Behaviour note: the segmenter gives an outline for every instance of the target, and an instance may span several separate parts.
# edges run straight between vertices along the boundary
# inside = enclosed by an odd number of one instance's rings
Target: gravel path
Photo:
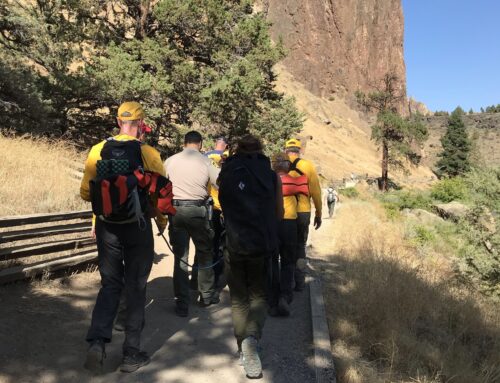
[[[71,382],[109,382],[230,383],[247,381],[236,357],[236,345],[233,335],[227,288],[222,294],[221,304],[204,309],[191,305],[189,318],[178,318],[173,313],[172,270],[172,256],[167,256],[166,246],[159,239],[156,245],[157,259],[150,278],[146,311],[147,324],[143,334],[143,347],[152,357],[152,363],[133,374],[121,374],[117,369],[120,362],[123,334],[115,333],[112,343],[108,345],[104,375],[92,376],[82,368],[86,350],[84,339],[99,284],[98,273],[84,273],[47,282],[30,284],[24,283],[0,287],[0,382],[11,383],[33,382],[42,383]],[[314,383],[314,371],[312,362],[309,294],[307,290],[296,294],[292,307],[292,315],[288,318],[268,318],[262,340],[264,376],[260,383]]]

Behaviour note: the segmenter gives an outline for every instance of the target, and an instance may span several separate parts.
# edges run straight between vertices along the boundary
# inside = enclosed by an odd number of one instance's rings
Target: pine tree
[[[448,120],[447,130],[441,140],[443,151],[438,155],[440,158],[436,164],[436,173],[440,178],[445,177],[454,177],[462,175],[468,172],[471,168],[470,161],[470,154],[472,145],[467,133],[466,127],[463,121],[463,110],[458,108],[453,111]]]
[[[424,142],[428,137],[428,133],[427,129],[421,120],[421,116],[417,114],[408,118],[403,118],[398,112],[398,107],[405,94],[398,89],[398,79],[396,75],[392,73],[387,73],[382,80],[382,86],[375,91],[367,94],[358,91],[356,95],[358,102],[369,110],[373,110],[377,111],[377,121],[372,127],[372,139],[379,145],[382,151],[381,171],[382,169],[381,182],[380,187],[382,191],[388,191],[389,167],[405,169],[408,162],[417,166],[420,161],[421,157],[418,153],[418,146]]]
[[[8,2],[0,0],[0,56],[0,72],[27,71],[36,79],[28,84],[21,83],[18,88],[27,89],[21,102],[16,98],[20,121],[34,109],[31,105],[46,109],[46,113],[34,113],[33,123],[22,124],[32,131],[38,128],[75,132],[80,136],[86,131],[94,137],[108,134],[114,124],[115,107],[124,100],[137,100],[143,104],[157,140],[175,142],[184,131],[194,128],[211,137],[222,133],[233,139],[248,133],[258,134],[273,149],[283,145],[285,139],[301,129],[304,117],[296,109],[294,100],[274,90],[276,75],[272,68],[285,54],[282,44],[271,42],[268,23],[262,14],[253,12],[251,0],[149,0],[104,2],[100,0],[68,1],[59,0],[28,2]],[[14,98],[0,89],[0,107]],[[38,125],[36,115],[50,116],[50,121]],[[108,115],[95,112],[105,106],[112,107]],[[40,102],[31,102],[36,95]]]

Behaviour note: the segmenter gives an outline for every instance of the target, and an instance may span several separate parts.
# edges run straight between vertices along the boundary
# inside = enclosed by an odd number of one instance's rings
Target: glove
[[[158,228],[159,234],[157,235],[162,235],[164,232],[167,226],[167,220],[161,213],[157,214],[157,215],[155,220]]]
[[[321,217],[317,217],[317,215],[314,219],[314,226],[317,231],[321,226],[322,222],[322,221]]]

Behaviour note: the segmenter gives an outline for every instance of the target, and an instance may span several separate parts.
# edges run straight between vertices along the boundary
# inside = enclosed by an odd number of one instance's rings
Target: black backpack
[[[120,141],[108,138],[101,151],[101,160],[97,161],[96,165],[97,177],[90,181],[90,190],[93,213],[102,220],[111,223],[125,223],[143,221],[148,205],[146,189],[138,187],[139,179],[143,178],[144,174],[141,147],[141,142],[136,140]]]
[[[219,198],[223,212],[226,231],[226,243],[228,251],[232,254],[243,256],[253,256],[271,254],[277,247],[278,242],[277,235],[276,193],[277,183],[277,177],[271,168],[269,158],[260,154],[243,155],[239,154],[228,158],[222,167],[219,177]]]

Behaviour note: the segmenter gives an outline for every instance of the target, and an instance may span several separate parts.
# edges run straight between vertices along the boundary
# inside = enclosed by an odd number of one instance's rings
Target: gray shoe
[[[243,365],[246,375],[249,379],[258,379],[262,378],[262,366],[260,358],[258,351],[258,343],[257,339],[251,336],[244,339],[242,343]]]
[[[126,355],[124,355],[122,363],[120,367],[120,371],[123,372],[129,373],[133,372],[142,367],[150,363],[150,359],[146,352],[138,352],[137,353]]]
[[[103,366],[103,362],[106,357],[104,342],[101,340],[96,340],[90,344],[89,348],[88,348],[86,360],[84,366],[88,370],[94,373],[102,373]]]

